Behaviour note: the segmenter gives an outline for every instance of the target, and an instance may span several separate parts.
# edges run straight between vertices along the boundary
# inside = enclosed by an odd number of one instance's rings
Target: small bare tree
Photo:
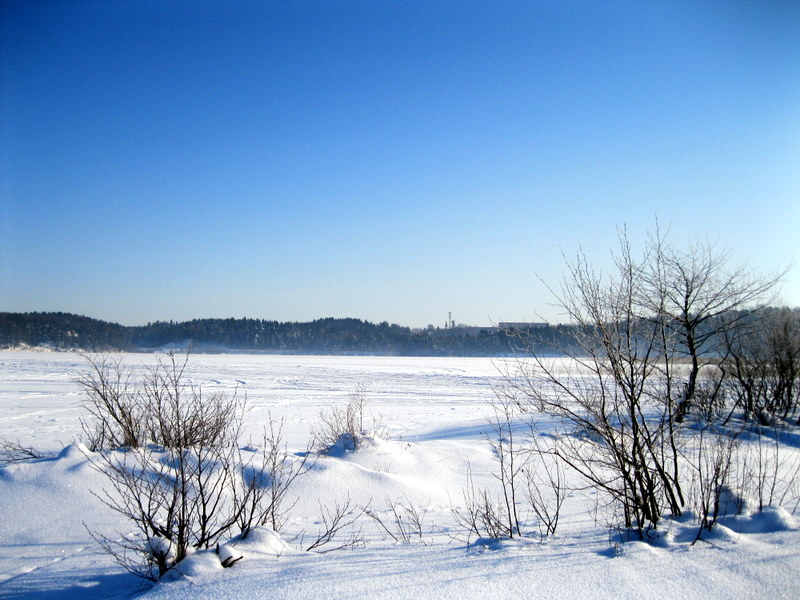
[[[529,406],[559,418],[573,430],[571,435],[562,436],[554,450],[563,463],[583,475],[588,485],[605,492],[626,527],[641,532],[657,525],[663,514],[680,515],[686,502],[681,471],[683,461],[681,423],[694,405],[702,404],[703,418],[714,418],[722,412],[726,377],[730,369],[721,350],[723,337],[752,316],[768,300],[782,275],[763,277],[744,267],[730,267],[730,256],[708,244],[697,243],[678,249],[659,231],[649,237],[642,256],[634,258],[627,235],[623,229],[610,276],[593,268],[582,251],[574,261],[567,261],[567,274],[554,294],[558,303],[573,323],[573,344],[556,350],[572,358],[577,367],[569,372],[560,371],[539,353],[535,338],[519,337],[529,356],[520,361],[520,377],[515,380]],[[701,379],[701,369],[709,376]]]

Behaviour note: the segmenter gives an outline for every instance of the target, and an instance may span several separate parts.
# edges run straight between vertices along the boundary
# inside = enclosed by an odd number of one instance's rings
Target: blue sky
[[[670,227],[675,244],[706,238],[760,272],[775,272],[800,259],[800,3],[790,1],[630,2],[404,2],[6,1],[0,7],[0,311],[69,311],[128,324],[207,317],[247,317],[297,321],[346,316],[418,326],[443,323],[449,310],[456,321],[484,326],[500,320],[560,320],[543,281],[557,284],[564,260],[581,246],[595,264],[605,265],[623,224],[636,244],[658,223]],[[800,306],[800,263],[783,283],[783,302]]]

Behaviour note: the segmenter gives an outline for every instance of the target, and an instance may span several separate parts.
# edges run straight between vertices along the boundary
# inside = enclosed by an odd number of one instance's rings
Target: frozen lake
[[[223,392],[245,395],[249,408],[245,432],[256,436],[270,417],[284,420],[287,438],[291,446],[304,447],[312,423],[323,409],[344,404],[361,385],[367,392],[368,412],[379,418],[391,437],[417,441],[452,435],[455,428],[462,426],[466,435],[472,424],[484,423],[494,386],[502,384],[503,359],[472,358],[303,356],[230,354],[222,355],[197,354],[189,357],[185,381],[202,387],[204,393]],[[4,437],[45,450],[58,450],[80,436],[81,404],[84,398],[76,379],[90,368],[86,358],[76,353],[2,352],[0,356],[0,427]],[[119,359],[139,373],[165,355],[141,354],[113,354],[110,358]]]
[[[247,396],[246,434],[257,440],[270,418],[284,421],[284,438],[291,453],[304,450],[321,412],[344,406],[352,394],[363,388],[367,399],[366,417],[380,421],[383,435],[354,453],[319,456],[311,470],[296,481],[287,499],[287,524],[282,534],[292,548],[283,555],[254,550],[233,569],[222,569],[212,548],[188,560],[185,574],[175,582],[156,585],[147,597],[168,600],[214,598],[409,598],[528,597],[533,591],[543,598],[634,598],[655,594],[664,598],[709,597],[798,597],[797,520],[785,513],[778,527],[763,520],[745,522],[746,536],[721,527],[708,544],[690,546],[697,527],[692,518],[667,524],[663,545],[632,542],[616,549],[596,495],[573,473],[568,473],[570,492],[562,511],[558,535],[540,540],[531,511],[524,508],[524,536],[513,541],[466,544],[454,511],[463,509],[469,485],[499,498],[496,458],[485,436],[495,387],[504,385],[504,372],[515,367],[502,359],[244,355],[191,355],[183,381],[203,388],[203,394],[222,392]],[[87,528],[116,540],[130,534],[130,523],[99,500],[109,481],[92,465],[89,451],[66,445],[80,439],[83,395],[76,379],[91,368],[85,356],[67,353],[0,352],[0,437],[45,452],[46,458],[0,466],[0,598],[128,599],[147,589],[100,548]],[[303,551],[302,540],[318,532],[326,509],[345,503],[380,516],[391,527],[393,503],[401,502],[420,510],[425,522],[418,540],[402,545],[364,515],[352,528],[364,536],[364,546],[323,555]],[[114,354],[138,376],[166,355]]]

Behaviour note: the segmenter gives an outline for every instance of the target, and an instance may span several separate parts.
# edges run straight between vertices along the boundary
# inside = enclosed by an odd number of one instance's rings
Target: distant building
[[[517,330],[534,329],[543,328],[548,326],[548,324],[543,322],[501,322],[496,326],[501,330]]]

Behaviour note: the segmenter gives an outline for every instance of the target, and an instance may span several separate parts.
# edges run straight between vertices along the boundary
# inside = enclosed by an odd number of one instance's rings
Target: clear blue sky
[[[67,311],[128,324],[207,317],[243,317],[294,320],[347,316],[414,326],[443,323],[449,310],[457,322],[485,325],[502,320],[560,320],[539,277],[556,284],[567,256],[581,247],[601,266],[625,223],[635,243],[659,221],[679,244],[693,238],[709,239],[732,251],[733,260],[769,273],[800,260],[800,1],[503,2],[371,1],[357,2],[63,1],[5,0],[0,9],[0,311]],[[800,268],[798,263],[783,285],[783,302],[800,306]]]

